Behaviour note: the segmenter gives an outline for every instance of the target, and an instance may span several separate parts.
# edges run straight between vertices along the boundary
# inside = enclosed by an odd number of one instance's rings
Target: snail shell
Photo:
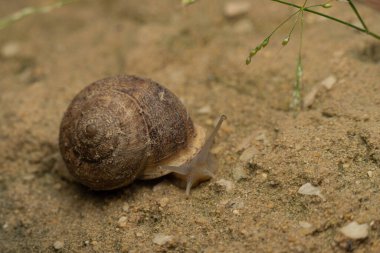
[[[81,183],[95,190],[106,190],[113,189],[132,183],[136,178],[149,179],[162,176],[173,172],[186,179],[192,172],[188,167],[195,157],[205,156],[202,160],[202,164],[210,162],[208,150],[201,152],[206,143],[205,133],[202,128],[194,125],[184,106],[174,94],[154,81],[133,76],[124,76],[126,75],[102,79],[91,84],[82,90],[73,100],[65,113],[60,126],[59,145],[62,156],[70,173]],[[207,178],[203,177],[192,179],[188,191],[195,182]]]

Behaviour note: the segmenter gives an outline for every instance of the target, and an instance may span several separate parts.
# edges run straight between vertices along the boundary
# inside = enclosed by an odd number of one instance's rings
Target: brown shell
[[[70,172],[78,181],[91,188],[99,190],[113,189],[131,183],[147,167],[152,167],[161,161],[169,158],[178,152],[186,148],[189,141],[193,139],[195,135],[194,126],[184,106],[174,94],[157,83],[150,80],[132,76],[116,76],[94,82],[81,91],[73,100],[67,110],[61,122],[59,141],[60,150],[67,167]]]

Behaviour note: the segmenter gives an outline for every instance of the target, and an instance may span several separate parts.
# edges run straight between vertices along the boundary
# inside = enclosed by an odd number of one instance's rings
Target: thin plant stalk
[[[291,108],[295,110],[296,111],[298,111],[302,109],[302,80],[303,74],[302,55],[302,51],[304,23],[304,10],[308,0],[305,0],[305,1],[301,9],[299,14],[300,18],[300,40],[298,54],[296,69],[296,78],[293,93],[293,97],[291,105]],[[295,27],[290,31],[292,32],[294,28]]]
[[[0,20],[0,30],[5,28],[14,23],[30,15],[42,13],[46,13],[51,12],[51,11],[79,0],[61,0],[54,3],[40,7],[34,7],[32,6],[26,7],[12,14],[1,19]]]
[[[266,47],[269,42],[272,35],[281,27],[286,23],[294,16],[300,12],[298,11],[295,12],[288,17],[275,28],[261,43],[260,45],[250,51],[249,55],[246,60],[246,65],[250,64],[252,59],[256,54],[258,52],[263,48]]]
[[[326,18],[345,25],[355,29],[361,32],[363,32],[375,38],[380,40],[380,35],[376,34],[365,28],[360,27],[339,19],[320,12],[310,9],[312,6],[311,7],[307,7],[303,9],[305,12],[309,12]],[[303,7],[295,4],[280,0],[270,0],[272,1],[286,5],[294,7],[300,9]],[[353,5],[352,1],[348,1],[352,4]],[[356,8],[355,9],[357,12]]]
[[[319,7],[328,8],[332,7],[330,3],[334,0],[329,0],[323,4],[321,4],[306,6],[308,0],[305,0],[302,6],[281,0],[270,0],[272,1],[293,7],[297,8],[298,10],[290,16],[272,31],[268,37],[258,46],[250,51],[249,55],[246,61],[247,66],[251,62],[251,58],[256,55],[256,53],[266,46],[269,42],[270,37],[282,26],[288,21],[295,15],[298,14],[297,18],[288,35],[282,42],[283,46],[287,45],[297,23],[300,22],[300,40],[299,49],[296,66],[296,79],[294,84],[293,95],[292,101],[290,105],[291,109],[298,111],[302,108],[302,90],[303,86],[302,81],[303,74],[302,53],[302,48],[304,24],[304,13],[307,12],[315,14],[337,22],[345,25],[367,34],[375,38],[380,40],[380,35],[374,33],[369,30],[361,16],[355,6],[352,0],[347,0],[350,6],[354,12],[361,23],[362,27],[357,26],[342,20],[314,10],[311,8]]]
[[[348,0],[348,2],[350,6],[353,10],[361,23],[365,30],[368,31],[368,29],[361,16],[353,3],[352,0]]]

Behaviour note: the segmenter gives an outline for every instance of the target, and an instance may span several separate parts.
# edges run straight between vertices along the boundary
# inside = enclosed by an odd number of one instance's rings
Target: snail
[[[107,78],[94,82],[86,87],[76,95],[67,109],[61,121],[59,137],[59,148],[63,159],[69,172],[77,181],[94,190],[111,190],[131,184],[136,179],[154,179],[172,173],[176,178],[185,183],[187,196],[190,192],[190,189],[203,181],[209,180],[213,175],[215,164],[213,157],[209,152],[216,134],[225,118],[223,114],[207,139],[203,128],[193,123],[184,106],[172,92],[152,80],[134,76],[123,75]]]

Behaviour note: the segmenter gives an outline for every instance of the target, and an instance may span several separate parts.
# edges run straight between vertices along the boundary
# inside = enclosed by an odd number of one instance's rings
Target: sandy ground
[[[266,48],[247,67],[244,63],[249,49],[257,44],[293,10],[268,1],[252,1],[248,14],[233,18],[226,18],[223,11],[226,1],[213,0],[203,1],[184,9],[174,0],[148,1],[85,1],[65,7],[48,14],[29,17],[0,32],[0,152],[0,252],[314,252],[380,252],[380,42],[343,26],[307,14],[304,38],[304,85],[310,107],[296,115],[288,109],[291,97],[298,40],[296,34],[286,48],[282,48],[281,42],[289,28],[281,29]],[[213,149],[219,164],[215,178],[192,190],[190,198],[167,177],[151,181],[139,181],[123,189],[107,192],[94,192],[70,180],[59,172],[58,134],[61,117],[74,95],[92,81],[122,73],[148,77],[166,86],[181,98],[195,122],[210,130],[220,113],[229,116],[217,139]],[[339,229],[354,221],[366,225],[367,237],[356,240],[345,236]],[[380,12],[359,6],[368,26],[380,33]],[[25,0],[0,2],[0,17],[33,3]],[[354,14],[343,2],[326,11],[355,23]],[[320,195],[302,195],[297,192],[306,182],[320,188]],[[32,4],[44,4],[48,2],[40,0]],[[314,91],[315,99],[309,99]]]

